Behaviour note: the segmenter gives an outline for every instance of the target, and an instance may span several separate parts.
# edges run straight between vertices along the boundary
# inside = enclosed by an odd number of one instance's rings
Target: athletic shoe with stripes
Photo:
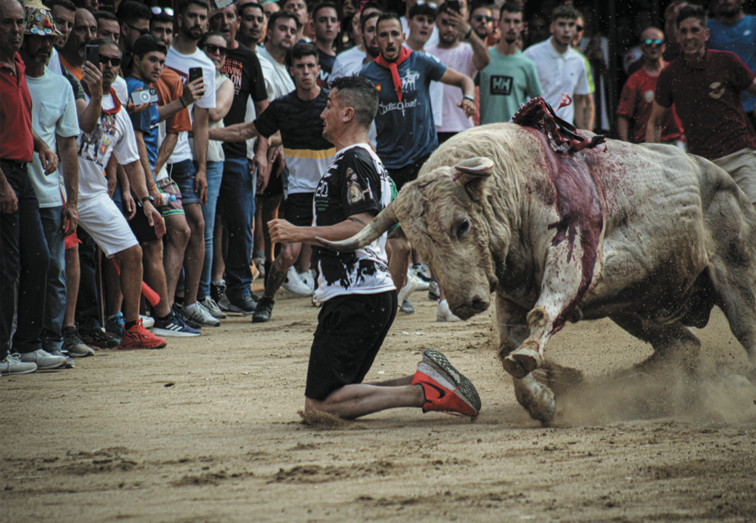
[[[458,415],[463,415],[473,417],[477,416],[481,407],[480,399],[477,391],[472,383],[454,367],[440,351],[433,349],[425,349],[423,356],[423,360],[419,363],[412,381],[413,385],[419,384],[423,390],[426,401],[423,406],[423,412],[435,411]]]
[[[153,327],[152,332],[160,336],[173,337],[195,337],[200,336],[201,331],[186,324],[186,323],[181,317],[181,316],[172,311],[166,318],[162,319],[156,318],[155,323]]]

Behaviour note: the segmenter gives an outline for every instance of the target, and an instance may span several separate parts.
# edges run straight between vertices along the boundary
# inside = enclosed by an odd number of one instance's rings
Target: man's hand
[[[46,146],[42,146],[38,152],[41,164],[44,170],[45,175],[48,175],[56,171],[58,166],[58,158],[56,154],[49,148]]]
[[[123,206],[127,214],[126,217],[129,222],[135,215],[136,211],[136,204],[131,194],[130,190],[126,191],[122,191],[122,198]]]
[[[150,191],[149,189],[149,195],[153,197],[155,201],[155,207],[159,207],[167,203],[163,201],[163,196],[159,189],[158,188],[156,184]]]
[[[63,231],[65,236],[71,235],[76,231],[78,223],[78,219],[77,204],[67,201],[63,208]]]
[[[468,21],[459,13],[455,11],[451,10],[446,12],[448,16],[451,23],[459,33],[462,40],[464,40],[465,35],[467,35],[471,27]]]
[[[156,236],[159,240],[166,233],[166,226],[161,214],[149,200],[145,200],[142,205],[143,211],[148,220],[149,225],[154,228]]]
[[[141,112],[145,110],[151,105],[150,103],[146,103],[138,105],[135,105],[132,101],[131,103],[130,99],[126,106],[126,109],[129,114],[133,114]]]
[[[101,100],[103,95],[102,84],[102,74],[99,68],[90,62],[85,62],[83,69],[82,67],[83,74],[81,83],[84,85],[91,99]]]
[[[257,169],[257,188],[258,192],[263,192],[267,186],[270,174],[270,167],[267,160],[267,154],[256,154],[253,160],[253,165],[252,170]]]
[[[3,176],[0,180],[0,212],[7,214],[16,212],[18,209],[18,200],[14,190]]]
[[[200,77],[191,82],[184,85],[181,99],[185,107],[190,105],[199,99],[204,95],[205,88],[203,78]]]
[[[267,223],[271,240],[273,243],[296,243],[301,241],[298,234],[298,227],[283,219],[274,219]]]
[[[206,170],[203,168],[198,170],[195,176],[195,181],[194,188],[195,192],[199,197],[202,204],[205,205],[207,204],[207,185]]]
[[[456,105],[461,108],[465,113],[466,117],[472,117],[475,113],[475,105],[474,101],[473,101],[468,98],[464,98]]]

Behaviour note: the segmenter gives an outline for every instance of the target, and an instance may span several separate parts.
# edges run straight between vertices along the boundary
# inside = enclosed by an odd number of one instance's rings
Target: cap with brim
[[[25,2],[25,35],[31,35],[57,37],[64,35],[58,30],[55,24],[51,11],[47,8],[38,0],[33,0],[29,2]]]

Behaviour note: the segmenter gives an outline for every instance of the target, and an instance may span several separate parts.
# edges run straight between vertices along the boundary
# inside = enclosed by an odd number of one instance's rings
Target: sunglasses
[[[664,43],[664,39],[655,39],[647,38],[641,41],[646,46],[650,46],[648,47],[655,46],[660,46]]]
[[[227,53],[227,47],[220,46],[213,44],[205,44],[204,48],[205,52],[209,54],[213,54],[217,53],[221,55],[226,55]]]
[[[417,5],[427,5],[435,9],[436,7],[437,9],[437,3],[435,2],[420,0],[419,0],[414,4]]]
[[[133,30],[138,32],[141,36],[145,35],[149,33],[149,29],[142,28],[138,28],[132,25],[127,23],[126,25]]]
[[[120,57],[109,57],[101,54],[99,58],[101,64],[105,65],[106,64],[110,64],[111,67],[116,67],[120,66],[121,62],[122,61]]]
[[[480,22],[484,21],[487,22],[491,22],[495,19],[493,17],[484,15],[474,15],[473,18],[476,22]]]
[[[162,14],[172,17],[174,16],[174,9],[170,7],[153,6],[152,8],[151,6],[151,11],[153,15],[158,16]]]

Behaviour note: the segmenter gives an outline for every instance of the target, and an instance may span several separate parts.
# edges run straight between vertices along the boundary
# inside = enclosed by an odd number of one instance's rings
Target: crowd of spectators
[[[513,0],[467,4],[467,0],[425,1],[306,2],[302,0],[184,0],[151,5],[134,0],[103,3],[87,0],[0,0],[0,375],[74,366],[73,358],[92,356],[95,348],[150,349],[165,347],[168,338],[204,336],[230,313],[249,315],[254,322],[270,321],[278,287],[310,297],[315,287],[307,244],[274,245],[267,230],[268,221],[282,216],[296,225],[307,225],[313,218],[313,195],[336,150],[322,135],[329,81],[352,74],[367,77],[379,92],[379,109],[368,137],[397,189],[414,178],[438,145],[474,125],[507,122],[525,101],[541,95],[568,124],[635,142],[662,141],[709,158],[729,172],[752,201],[756,204],[755,118],[756,17],[745,14],[743,0],[713,0],[710,12],[681,0],[667,2],[663,28],[645,22],[621,56],[621,95],[610,101],[607,38],[588,25],[596,14],[567,0],[542,10]],[[404,239],[391,238],[389,267],[402,313],[414,312],[408,296],[416,289],[427,289],[438,302],[438,321],[456,321],[426,266]],[[265,278],[263,297],[252,294],[251,285],[256,277]]]

